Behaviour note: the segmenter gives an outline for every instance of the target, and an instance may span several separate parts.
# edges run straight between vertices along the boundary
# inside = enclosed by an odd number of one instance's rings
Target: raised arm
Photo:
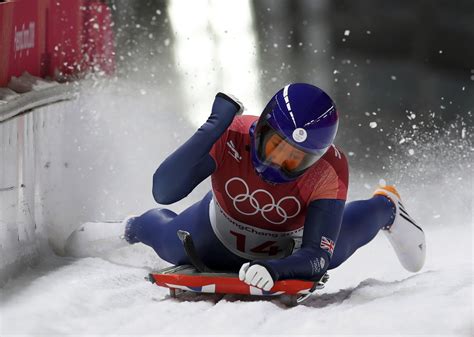
[[[212,108],[212,113],[208,119],[188,140],[169,156],[165,160],[158,168],[153,177],[153,187],[152,191],[155,201],[161,204],[171,204],[185,197],[201,182],[214,172],[216,165],[209,153],[213,145],[225,131],[232,122],[236,114],[241,113],[243,109],[241,103],[227,95],[222,93],[218,93],[215,98]]]

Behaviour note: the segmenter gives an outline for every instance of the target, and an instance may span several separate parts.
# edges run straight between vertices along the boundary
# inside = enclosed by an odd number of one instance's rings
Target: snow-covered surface
[[[442,228],[427,228],[428,257],[426,265],[420,273],[412,274],[403,270],[386,239],[380,235],[367,246],[360,250],[343,265],[330,273],[331,278],[325,289],[299,307],[287,308],[277,300],[247,300],[240,296],[194,295],[179,299],[170,299],[167,291],[143,280],[149,270],[163,266],[148,248],[135,246],[122,249],[104,258],[84,258],[80,259],[51,257],[40,265],[28,271],[2,289],[0,305],[1,313],[1,335],[12,334],[50,335],[57,334],[181,334],[185,335],[208,334],[285,334],[327,335],[332,334],[382,335],[392,334],[472,335],[472,294],[473,289],[472,230],[467,224]]]
[[[288,309],[275,300],[250,300],[234,296],[188,296],[183,300],[169,299],[167,291],[143,281],[148,272],[166,266],[149,248],[138,245],[117,250],[96,258],[59,257],[46,249],[41,263],[8,282],[0,291],[0,335],[18,334],[41,335],[68,334],[181,334],[185,335],[232,334],[321,334],[409,334],[472,335],[473,271],[472,242],[472,147],[469,130],[467,138],[440,134],[418,143],[416,155],[392,157],[390,169],[379,176],[369,175],[358,167],[351,169],[350,200],[369,197],[379,178],[398,183],[405,204],[413,216],[425,229],[427,236],[427,263],[420,273],[411,274],[403,270],[385,237],[378,237],[331,274],[331,278],[325,289],[302,306]],[[168,99],[184,91],[149,87],[146,94],[138,84],[126,83],[110,88],[96,81],[91,88],[86,88],[71,109],[64,107],[68,102],[59,103],[63,110],[50,109],[38,115],[39,120],[26,125],[47,125],[36,136],[44,151],[35,165],[38,191],[35,195],[35,234],[46,240],[56,253],[64,254],[66,239],[79,223],[122,219],[128,214],[137,214],[155,206],[150,193],[151,176],[159,162],[178,144],[183,142],[193,131],[186,115],[178,112],[195,113],[192,108],[184,108],[178,99]],[[187,198],[171,207],[177,213],[200,198],[210,186],[205,181]],[[211,104],[214,92],[201,99]]]

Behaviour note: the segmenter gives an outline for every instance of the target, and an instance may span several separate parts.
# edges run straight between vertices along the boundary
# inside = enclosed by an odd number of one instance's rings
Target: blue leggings
[[[219,240],[214,233],[209,220],[209,204],[213,194],[209,192],[202,200],[189,207],[179,215],[167,209],[152,209],[140,216],[132,219],[129,230],[129,235],[141,242],[153,248],[161,258],[175,265],[186,264],[190,263],[186,255],[181,242],[176,234],[178,230],[188,231],[193,237],[197,252],[206,265],[213,269],[231,271],[238,271],[242,264],[248,261],[230,252]],[[388,224],[393,214],[392,206],[384,196],[376,196],[370,199],[355,201],[346,204],[338,240],[328,269],[335,268],[345,261],[358,249],[373,239],[381,228]]]

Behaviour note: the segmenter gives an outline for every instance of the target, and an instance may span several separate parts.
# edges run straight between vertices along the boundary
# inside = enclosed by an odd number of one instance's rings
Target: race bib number
[[[251,225],[240,222],[230,217],[219,205],[214,198],[210,201],[209,209],[209,213],[211,225],[216,235],[226,248],[235,254],[241,257],[252,260],[259,259],[276,259],[284,257],[290,253],[288,250],[292,247],[294,242],[295,245],[293,250],[299,249],[301,245],[301,240],[303,232],[303,227],[289,232],[279,232],[262,229]]]

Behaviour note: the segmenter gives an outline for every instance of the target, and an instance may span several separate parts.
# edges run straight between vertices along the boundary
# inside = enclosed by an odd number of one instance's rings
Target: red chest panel
[[[254,170],[250,152],[251,139],[248,132],[251,125],[257,118],[253,116],[243,116],[235,118],[232,124],[214,145],[210,153],[218,167],[211,177],[215,204],[211,203],[210,216],[214,231],[224,245],[236,254],[246,258],[276,257],[282,254],[292,237],[298,247],[301,243],[307,207],[311,201],[319,199],[345,199],[347,192],[347,163],[343,154],[333,147],[313,166],[295,181],[281,184],[270,184],[261,179]]]

